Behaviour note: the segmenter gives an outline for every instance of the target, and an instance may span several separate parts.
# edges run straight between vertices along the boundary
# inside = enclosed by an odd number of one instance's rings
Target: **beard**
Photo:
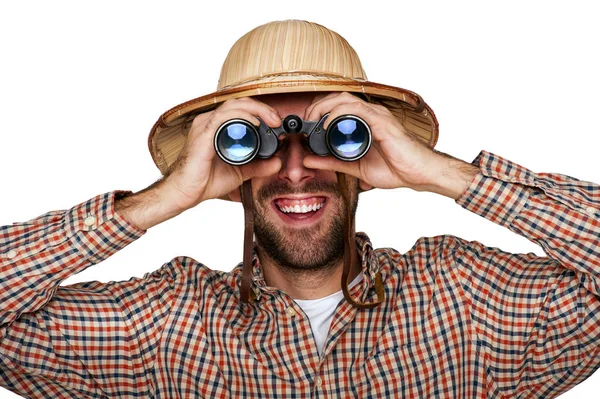
[[[296,274],[305,272],[326,271],[333,269],[337,264],[343,260],[344,253],[345,217],[345,205],[337,182],[327,182],[311,180],[301,188],[293,188],[283,181],[276,181],[259,188],[256,198],[254,217],[254,231],[257,245],[274,263],[287,272]],[[322,215],[320,220],[313,226],[302,228],[287,228],[275,223],[266,216],[271,208],[269,203],[274,197],[299,193],[326,193],[331,194],[325,210],[327,213]],[[350,204],[352,211],[352,218],[354,218],[358,203],[358,179],[355,185],[349,186]]]

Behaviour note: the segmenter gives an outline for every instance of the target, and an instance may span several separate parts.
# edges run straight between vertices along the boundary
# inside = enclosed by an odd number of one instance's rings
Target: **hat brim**
[[[163,113],[154,125],[149,135],[148,144],[152,159],[164,176],[177,159],[185,143],[190,126],[195,116],[214,109],[222,103],[231,99],[269,94],[303,92],[348,92],[361,93],[367,96],[369,102],[386,106],[407,130],[433,149],[438,139],[438,123],[434,113],[419,95],[409,90],[368,81],[332,76],[287,74],[259,78],[243,83],[228,87],[213,93],[184,102]]]

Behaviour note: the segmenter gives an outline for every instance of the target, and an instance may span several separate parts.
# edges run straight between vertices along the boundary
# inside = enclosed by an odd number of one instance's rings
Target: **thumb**
[[[313,169],[326,170],[331,170],[344,173],[355,177],[360,178],[359,173],[358,162],[354,161],[350,162],[340,160],[332,156],[327,156],[323,157],[314,155],[308,155],[303,158],[303,163],[305,167]]]
[[[252,161],[247,164],[240,166],[240,168],[242,175],[244,181],[254,177],[265,177],[273,175],[277,173],[280,169],[282,165],[280,157],[272,157],[266,160],[260,159],[256,159]]]

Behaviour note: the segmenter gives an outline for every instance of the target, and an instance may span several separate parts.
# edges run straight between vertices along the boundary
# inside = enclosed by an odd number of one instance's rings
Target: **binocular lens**
[[[242,122],[234,122],[226,125],[217,135],[216,143],[217,151],[221,157],[233,164],[242,164],[252,159],[258,150],[258,136],[255,129],[251,126]]]
[[[358,120],[349,118],[345,118],[331,125],[328,130],[328,145],[332,153],[338,158],[346,160],[352,160],[360,158],[370,148],[370,133],[365,124]]]

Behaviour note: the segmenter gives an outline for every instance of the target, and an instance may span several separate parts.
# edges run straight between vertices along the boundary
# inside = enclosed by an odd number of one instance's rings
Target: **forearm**
[[[130,194],[120,198],[115,201],[115,212],[122,216],[127,221],[142,230],[146,230],[178,215],[186,209],[179,209],[171,200],[173,196],[166,185],[164,180],[159,180],[145,189],[133,194]]]
[[[29,221],[0,227],[0,337],[2,333],[2,326],[13,321],[22,314],[34,312],[42,308],[51,299],[60,283],[69,277],[84,270],[90,266],[101,262],[143,235],[144,231],[139,229],[114,212],[114,197],[121,192],[114,191],[96,196],[69,209],[49,212]]]
[[[430,179],[429,183],[421,187],[418,191],[427,191],[436,193],[456,200],[461,194],[465,192],[479,171],[479,168],[476,166],[441,152],[435,150],[435,160],[432,165]]]
[[[541,246],[546,254],[562,266],[575,272],[583,286],[595,295],[600,295],[600,185],[557,173],[536,173],[518,164],[483,150],[472,163],[479,166],[481,173],[477,175],[472,183],[455,203],[489,220],[507,228]]]
[[[185,274],[180,272],[179,264],[169,263],[154,272],[123,281],[90,281],[68,285],[59,285],[66,279],[94,264],[101,262],[145,234],[114,211],[114,203],[124,192],[116,191],[97,196],[68,210],[51,212],[27,222],[0,227],[0,386],[9,382],[15,392],[28,392],[29,387],[36,386],[40,397],[58,397],[57,393],[73,387],[73,397],[98,397],[98,392],[103,392],[112,397],[129,397],[131,389],[151,385],[152,359],[156,359],[158,343],[173,304],[175,281]],[[119,383],[115,384],[113,375],[119,375]],[[111,356],[98,356],[104,352]]]

